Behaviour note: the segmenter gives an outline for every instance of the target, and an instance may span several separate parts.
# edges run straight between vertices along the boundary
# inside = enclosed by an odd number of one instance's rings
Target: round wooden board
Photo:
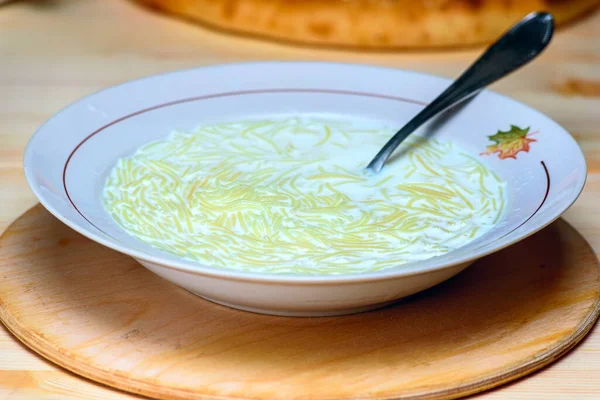
[[[233,399],[449,399],[485,390],[525,375],[555,360],[581,340],[593,325],[600,311],[600,272],[596,256],[582,237],[563,221],[559,221],[529,239],[482,260],[449,281],[386,309],[350,316],[319,318],[289,318],[260,315],[234,310],[205,301],[152,274],[130,258],[100,246],[69,229],[38,205],[13,223],[0,239],[0,317],[6,326],[29,347],[58,364],[78,374],[121,389],[158,398]]]

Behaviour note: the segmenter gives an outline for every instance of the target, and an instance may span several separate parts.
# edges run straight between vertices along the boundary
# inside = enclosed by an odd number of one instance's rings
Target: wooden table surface
[[[393,66],[453,77],[468,65],[481,50],[419,53],[364,53],[297,48],[226,35],[199,28],[149,12],[126,0],[22,0],[0,6],[0,231],[36,202],[26,183],[21,166],[23,150],[30,136],[52,114],[79,98],[102,88],[145,75],[202,65],[245,60],[326,60]],[[584,194],[567,213],[564,218],[583,234],[598,254],[600,250],[600,207],[594,205],[600,195],[600,11],[591,16],[559,31],[550,47],[538,61],[495,86],[495,90],[513,97],[545,113],[569,130],[580,143],[586,154],[590,174]],[[73,399],[123,399],[132,397],[79,378],[54,366],[24,347],[0,326],[0,399]],[[600,399],[600,326],[596,326],[590,335],[573,351],[553,365],[523,380],[475,397],[486,399]]]

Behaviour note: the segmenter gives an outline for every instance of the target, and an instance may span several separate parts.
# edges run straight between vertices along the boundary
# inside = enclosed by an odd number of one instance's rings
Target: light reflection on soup
[[[489,231],[499,220],[505,207],[505,183],[480,161],[452,142],[415,138],[402,145],[379,174],[368,176],[362,170],[395,131],[378,121],[304,116],[263,120],[251,120],[205,125],[191,132],[174,132],[168,139],[143,146],[134,155],[120,159],[111,172],[104,189],[104,204],[107,211],[126,232],[153,246],[208,266],[264,273],[335,274],[375,271],[437,256],[458,248]]]

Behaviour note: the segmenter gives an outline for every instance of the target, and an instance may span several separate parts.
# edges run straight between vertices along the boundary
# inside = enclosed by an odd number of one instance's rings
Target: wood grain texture
[[[318,60],[362,63],[412,69],[454,78],[479,54],[480,50],[450,52],[368,53],[318,50],[280,45],[218,34],[146,11],[128,1],[118,0],[21,0],[0,6],[0,231],[36,202],[28,188],[21,169],[22,152],[30,136],[40,124],[69,103],[104,87],[150,74],[217,63],[251,60]],[[558,31],[551,45],[536,62],[494,85],[494,89],[544,112],[571,132],[579,142],[586,154],[590,175],[582,196],[564,217],[588,240],[596,252],[600,251],[600,142],[600,97],[586,86],[596,87],[600,79],[600,14],[593,15]],[[0,399],[128,399],[133,397],[74,376],[30,352],[0,325]],[[488,391],[474,397],[487,400],[594,400],[600,399],[600,323],[576,349],[541,371],[497,390]]]
[[[353,316],[302,319],[266,316],[234,310],[205,301],[150,273],[130,258],[96,244],[65,226],[39,205],[14,222],[0,239],[0,319],[19,339],[45,357],[78,374],[132,392],[158,398],[173,399],[449,399],[478,392],[520,377],[557,359],[580,341],[593,325],[600,311],[600,270],[596,256],[585,240],[562,220],[530,238],[478,262],[454,279],[394,306]]]

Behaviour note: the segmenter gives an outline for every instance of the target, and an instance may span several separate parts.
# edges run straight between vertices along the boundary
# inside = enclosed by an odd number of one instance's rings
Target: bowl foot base
[[[387,302],[379,303],[372,305],[354,308],[331,310],[293,310],[271,309],[251,307],[235,304],[207,297],[191,291],[193,294],[211,302],[234,309],[255,313],[268,315],[292,317],[326,317],[346,315],[357,314],[382,308],[401,301],[403,299],[397,299]]]

